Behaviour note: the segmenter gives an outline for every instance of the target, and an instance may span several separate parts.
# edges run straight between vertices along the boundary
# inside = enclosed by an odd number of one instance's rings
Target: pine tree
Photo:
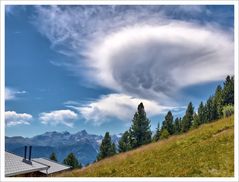
[[[211,119],[211,112],[212,108],[211,110],[212,104],[212,100],[210,96],[205,104],[205,118],[206,118],[205,122],[208,123]]]
[[[172,111],[168,111],[167,115],[165,116],[165,120],[163,122],[162,127],[163,129],[167,129],[167,130],[171,136],[174,132],[173,121],[173,116],[171,112]]]
[[[230,77],[231,76],[227,76],[226,79],[225,83],[224,81],[223,96],[223,104],[226,105],[234,105],[234,76]]]
[[[155,134],[153,137],[153,141],[158,141],[160,138],[160,124],[158,123]]]
[[[190,102],[186,111],[186,115],[189,119],[190,120],[192,121],[193,120],[194,108],[192,104],[192,102]]]
[[[179,134],[180,132],[180,119],[178,118],[176,118],[174,124],[173,128],[174,126],[174,134]]]
[[[200,124],[199,116],[195,113],[194,114],[192,124],[192,128],[197,128]]]
[[[217,107],[214,101],[214,97],[210,96],[212,97],[208,97],[210,98],[208,99],[205,107],[206,107],[206,112],[207,122],[213,121],[213,120],[217,119]]]
[[[194,109],[194,108],[191,102],[188,104],[188,105],[185,115],[182,120],[182,126],[181,130],[182,132],[186,132],[191,128],[193,119]]]
[[[100,151],[97,157],[97,160],[100,160],[113,155],[116,153],[115,145],[116,144],[112,143],[111,138],[109,134],[109,132],[106,132],[104,137],[101,143],[100,147]]]
[[[182,118],[180,116],[179,121],[179,129],[180,127],[179,132],[180,134],[182,131]]]
[[[55,153],[53,151],[50,156],[50,159],[57,162],[57,158]]]
[[[82,168],[81,162],[80,164],[77,159],[73,153],[71,153],[64,159],[63,163],[70,166],[74,169],[75,168]]]
[[[201,102],[198,108],[198,119],[200,124],[205,123],[207,120],[206,112],[205,108],[203,104],[203,102]]]
[[[116,155],[114,154],[118,153],[116,151],[116,147],[115,143],[112,142],[110,156]]]
[[[217,114],[216,118],[214,119],[217,119],[222,118],[223,114],[222,109],[223,111],[223,91],[221,86],[219,85],[218,85],[215,92],[214,101],[214,105],[216,106]]]
[[[129,132],[127,131],[125,132],[124,133],[119,141],[118,147],[118,151],[121,152],[125,152],[130,150],[131,148],[130,143]]]
[[[130,138],[131,146],[132,148],[136,148],[142,145],[147,144],[151,142],[151,133],[152,135],[150,128],[150,122],[146,115],[146,113],[144,109],[143,103],[141,103],[138,105],[138,109],[133,118],[132,122],[132,126],[131,126],[129,131],[130,133]]]

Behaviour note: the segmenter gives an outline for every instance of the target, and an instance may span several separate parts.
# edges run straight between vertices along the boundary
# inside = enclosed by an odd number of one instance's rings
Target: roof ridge
[[[63,164],[58,162],[47,158],[45,157],[38,157],[40,158],[35,158],[31,160],[38,159],[44,159],[57,164],[62,165],[66,167],[68,167],[72,168],[73,167],[65,164]]]
[[[40,164],[45,166],[49,168],[50,168],[50,166],[40,162],[33,159],[31,160],[33,161]]]

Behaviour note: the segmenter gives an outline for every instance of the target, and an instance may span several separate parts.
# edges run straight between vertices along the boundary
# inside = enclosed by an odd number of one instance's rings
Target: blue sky
[[[73,133],[85,129],[90,133],[103,134],[109,130],[113,135],[127,130],[139,102],[143,102],[148,116],[151,120],[152,130],[156,128],[157,123],[162,121],[166,112],[172,109],[174,116],[181,116],[185,111],[185,107],[191,100],[196,108],[200,101],[204,101],[214,92],[215,86],[222,83],[227,74],[232,75],[234,70],[233,55],[234,50],[233,29],[234,15],[233,6],[213,5],[209,6],[75,6],[17,6],[6,6],[5,18],[6,22],[5,26],[6,52],[5,67],[6,81],[5,98],[6,136],[32,136],[49,131],[68,131]]]

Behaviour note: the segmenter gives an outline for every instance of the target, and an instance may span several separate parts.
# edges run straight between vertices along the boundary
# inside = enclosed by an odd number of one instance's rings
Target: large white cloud
[[[161,100],[159,102],[168,104],[170,100],[174,100],[176,95],[179,95],[181,89],[191,85],[215,81],[223,80],[227,74],[233,74],[234,67],[233,60],[234,51],[233,42],[233,32],[229,30],[223,31],[215,22],[210,24],[197,24],[196,21],[190,22],[173,20],[168,16],[168,12],[187,13],[191,14],[191,9],[195,9],[197,16],[203,16],[199,13],[208,13],[208,10],[203,6],[127,6],[87,6],[66,7],[54,6],[47,7],[39,6],[36,9],[37,15],[35,19],[35,23],[41,33],[47,37],[57,49],[66,54],[74,53],[81,56],[72,66],[68,65],[75,73],[88,79],[89,84],[94,83],[114,90],[118,92],[141,98]]]
[[[89,64],[93,71],[88,74],[90,78],[94,77],[98,84],[102,85],[109,88],[132,95],[150,99],[154,98],[161,99],[171,97],[182,88],[186,87],[190,85],[223,80],[227,74],[233,74],[234,66],[233,60],[234,56],[233,40],[231,36],[223,32],[211,27],[200,27],[192,24],[175,22],[166,25],[152,26],[131,26],[123,28],[117,32],[111,34],[105,37],[105,40],[96,45],[88,52]]]
[[[54,111],[48,112],[44,112],[39,115],[39,121],[40,119],[41,123],[46,124],[56,125],[60,124],[67,125],[65,126],[71,127],[73,126],[74,122],[78,117],[78,115],[74,112],[70,110],[56,110]]]
[[[111,105],[115,105],[115,108],[122,109],[121,100],[126,100],[129,104],[135,99],[149,101],[153,100],[159,106],[177,104],[172,102],[184,94],[182,90],[189,86],[204,83],[223,80],[227,74],[233,74],[234,66],[234,48],[233,31],[226,28],[224,30],[215,22],[208,22],[199,20],[198,16],[204,16],[212,13],[204,6],[110,6],[76,6],[72,7],[48,6],[37,6],[34,22],[39,31],[51,41],[53,47],[60,52],[68,56],[76,56],[75,62],[68,63],[66,67],[82,78],[86,78],[86,83],[99,85],[110,89],[119,94],[111,94],[104,96],[100,99],[90,103],[84,107],[80,107],[81,114],[88,120],[99,120],[99,118],[116,117],[121,119],[128,113],[135,109],[137,104],[131,105],[124,110],[125,112],[121,113],[116,109],[112,109]],[[178,21],[171,17],[170,14],[176,14],[187,17],[185,21],[182,20]]]
[[[5,122],[8,127],[18,125],[23,125],[21,124],[28,125],[30,124],[33,117],[32,116],[32,115],[25,113],[17,113],[14,111],[6,111],[5,114]]]
[[[146,112],[147,113],[149,117],[154,116],[165,113],[166,111],[171,110],[176,110],[179,108],[169,107],[163,106],[154,101],[152,101],[144,99],[140,99],[123,94],[110,94],[108,95],[102,96],[102,97],[94,101],[92,101],[87,104],[79,106],[74,102],[67,102],[66,105],[71,108],[76,109],[87,121],[91,121],[92,122],[96,125],[100,125],[103,123],[107,122],[109,118],[117,118],[123,121],[128,122],[132,119],[133,115],[136,111],[138,105],[141,101],[144,104]]]

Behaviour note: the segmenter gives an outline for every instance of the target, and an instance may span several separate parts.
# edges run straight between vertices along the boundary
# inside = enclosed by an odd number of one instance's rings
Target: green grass
[[[170,137],[169,139],[146,145],[135,150],[117,155],[98,162],[82,169],[74,170],[60,174],[60,176],[75,177],[152,177],[230,177],[234,176],[234,118],[232,115],[231,117],[219,120],[212,123],[202,125],[197,129],[195,129],[185,134]]]

